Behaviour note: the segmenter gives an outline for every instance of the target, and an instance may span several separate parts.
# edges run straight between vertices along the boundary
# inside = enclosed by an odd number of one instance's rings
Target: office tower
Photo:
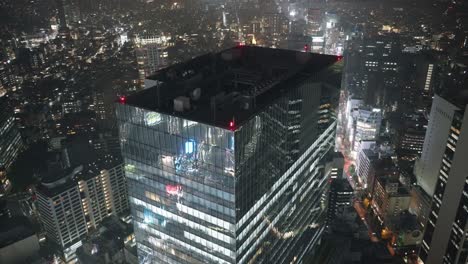
[[[172,38],[162,35],[156,36],[139,36],[135,38],[135,43],[137,60],[139,75],[140,83],[141,87],[145,88],[145,78],[155,73],[156,71],[168,66],[169,62],[168,57],[168,53],[167,49],[170,45],[169,41]]]
[[[357,153],[360,148],[361,141],[366,141],[379,139],[378,138],[380,134],[380,129],[382,121],[382,113],[380,109],[375,108],[371,109],[361,108],[357,114],[354,123],[354,138],[352,142],[354,152]]]
[[[429,128],[434,129],[433,121],[447,128],[445,135],[441,134],[437,140],[441,140],[440,136],[446,140],[443,144],[443,153],[439,160],[432,159],[431,162],[439,165],[435,188],[432,198],[432,205],[423,239],[423,241],[419,256],[424,263],[466,263],[468,259],[468,243],[466,235],[468,214],[467,212],[468,204],[467,192],[468,188],[468,164],[467,160],[468,154],[468,130],[466,127],[468,124],[468,99],[465,94],[461,93],[454,97],[446,97],[447,101],[443,100],[446,105],[450,101],[450,106],[457,106],[456,110],[450,113],[445,112],[443,117],[444,121],[440,121],[431,117]],[[445,119],[450,119],[448,127],[445,124]],[[440,146],[436,143],[427,147],[438,147]],[[433,106],[440,111],[439,104]]]
[[[418,224],[421,230],[424,230],[431,208],[431,203],[432,199],[427,194],[419,185],[415,185],[411,187],[410,195],[411,193],[411,199],[410,203],[409,212],[417,216]]]
[[[345,162],[343,154],[340,152],[336,152],[332,154],[334,155],[328,155],[331,157],[327,158],[330,160],[326,163],[325,171],[326,175],[331,179],[338,179],[347,178],[345,177],[344,168],[344,164]]]
[[[7,171],[16,159],[19,154],[24,148],[20,133],[16,127],[14,118],[12,110],[8,105],[5,99],[0,98],[0,196],[3,196],[4,193],[10,190],[11,186],[10,182],[7,178]]]
[[[323,22],[323,13],[321,9],[319,8],[308,8],[307,11],[306,17],[307,29],[307,33],[308,35],[312,35],[320,31],[321,31]]]
[[[325,172],[329,172],[329,177],[331,182],[328,194],[327,215],[327,222],[326,220],[328,226],[334,224],[338,218],[342,218],[347,211],[352,205],[352,200],[354,196],[354,192],[346,177],[343,172],[344,164],[344,156],[339,152],[333,155],[330,159],[326,166]]]
[[[64,0],[55,0],[55,4],[56,6],[57,12],[60,28],[64,28],[67,27],[67,23],[66,19],[64,6],[65,6]]]
[[[43,178],[42,182],[37,188],[37,207],[40,214],[40,219],[45,229],[48,239],[58,247],[62,258],[66,261],[73,259],[77,248],[81,246],[82,239],[89,231],[98,227],[100,222],[106,217],[112,215],[118,215],[128,210],[128,200],[123,165],[120,159],[109,156],[105,156],[90,163],[62,170],[55,171]]]
[[[72,23],[77,23],[80,19],[80,10],[77,2],[72,0],[55,0],[57,10],[58,14],[59,23],[61,28],[65,28],[69,27]]]
[[[401,93],[398,107],[405,112],[420,108],[424,108],[432,102],[432,97],[436,91],[441,78],[437,78],[438,74],[438,67],[437,62],[434,58],[427,54],[422,53],[414,55],[412,54],[406,54],[402,58],[399,63],[400,70],[399,71],[400,76],[399,79],[401,89]]]
[[[346,109],[345,111],[344,118],[346,121],[345,125],[345,129],[348,134],[348,138],[351,143],[354,139],[354,132],[355,121],[357,118],[359,114],[359,109],[363,107],[365,102],[361,99],[353,98],[349,98],[346,102]]]
[[[2,63],[2,65],[0,65],[0,82],[2,85],[5,91],[3,92],[15,91],[20,83],[18,78],[17,76],[18,70],[16,66],[11,63],[10,64],[7,60],[7,63]]]
[[[413,161],[420,157],[423,149],[424,143],[424,139],[428,122],[427,118],[424,113],[426,112],[422,110],[414,111],[403,113],[401,120],[397,125],[395,129],[396,131],[395,136],[397,151],[399,153],[399,157],[403,160]],[[413,107],[414,110],[414,104]]]
[[[333,224],[336,220],[340,219],[347,210],[347,208],[352,207],[352,200],[354,196],[354,192],[347,179],[342,178],[338,178],[333,180],[330,185],[328,200],[327,219],[327,224],[329,225]]]
[[[276,12],[272,13],[268,13],[264,14],[264,18],[265,24],[264,23],[265,31],[268,34],[274,35],[278,35],[283,34],[288,32],[288,27],[289,21],[287,17],[282,13],[279,13]]]
[[[356,173],[358,177],[359,181],[363,186],[365,188],[372,184],[373,180],[375,177],[375,164],[379,157],[378,152],[373,149],[365,148],[358,152],[356,163]]]
[[[452,124],[453,116],[458,107],[447,100],[435,94],[433,101],[429,119],[429,121],[425,136],[421,157],[415,162],[414,173],[417,179],[418,184],[429,196],[433,196],[436,185],[443,156],[445,152],[446,143],[449,136],[449,131]]]
[[[371,194],[372,198],[371,207],[374,213],[379,216],[382,225],[395,226],[399,215],[404,211],[409,209],[411,197],[409,192],[400,182],[398,178],[399,174],[394,171],[390,171],[384,174],[377,175],[375,181],[373,191]]]
[[[7,169],[9,168],[23,148],[24,147],[21,138],[21,136],[16,126],[15,121],[12,110],[4,99],[0,99],[0,168]]]
[[[394,166],[391,157],[394,153],[392,148],[386,145],[377,145],[375,141],[362,141],[360,147],[356,160],[356,174],[358,177],[359,182],[362,186],[362,187],[366,188],[369,194],[372,195],[375,185],[376,176],[388,174],[388,170]]]
[[[393,105],[399,100],[399,81],[400,75],[401,48],[399,35],[395,34],[386,34],[384,35],[372,36],[366,37],[361,40],[356,40],[355,43],[359,43],[359,47],[354,47],[347,56],[346,84],[356,97],[363,98],[365,104],[378,107],[384,109]]]
[[[317,244],[325,227],[327,186],[328,179],[325,175],[326,154],[331,152],[334,145],[336,123],[335,119],[341,73],[339,57],[248,46],[241,46],[215,54],[207,54],[160,71],[150,78],[159,84],[118,100],[117,115],[128,183],[131,209],[140,263],[288,263],[294,260],[300,262],[306,252]]]

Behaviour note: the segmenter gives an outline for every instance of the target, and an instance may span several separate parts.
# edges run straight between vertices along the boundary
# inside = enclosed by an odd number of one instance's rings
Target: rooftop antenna
[[[213,96],[211,98],[211,108],[213,116],[213,122],[217,121],[216,120],[216,98],[217,97]]]
[[[157,99],[157,108],[160,109],[160,84],[158,84],[157,86],[156,84]]]

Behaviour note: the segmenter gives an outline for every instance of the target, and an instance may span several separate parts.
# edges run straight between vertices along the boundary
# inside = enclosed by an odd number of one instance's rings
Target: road
[[[377,237],[375,233],[372,229],[370,225],[368,225],[366,218],[366,211],[363,207],[361,203],[359,201],[355,201],[353,205],[357,213],[367,228],[368,230],[369,237],[372,242],[378,242],[380,241],[378,237]]]

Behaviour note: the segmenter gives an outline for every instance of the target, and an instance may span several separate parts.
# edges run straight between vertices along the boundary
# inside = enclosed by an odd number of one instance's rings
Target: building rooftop
[[[333,179],[331,185],[331,187],[334,191],[339,192],[354,192],[354,191],[348,181],[348,179]]]
[[[54,196],[76,185],[78,181],[83,180],[87,180],[100,174],[102,170],[107,170],[112,168],[122,163],[122,158],[110,155],[105,155],[91,162],[74,167],[64,169],[56,170],[47,174],[42,178],[42,182],[38,185],[37,190],[42,193],[50,197]]]
[[[194,121],[229,129],[240,126],[252,117],[262,109],[281,97],[286,91],[307,79],[314,77],[318,82],[323,81],[340,87],[341,78],[341,57],[277,49],[273,49],[249,46],[240,46],[217,53],[210,53],[186,62],[168,67],[157,72],[145,80],[146,89],[130,96],[119,99],[120,103],[124,103],[137,107],[175,116]]]
[[[11,218],[6,216],[0,218],[0,248],[2,248],[17,242],[31,236],[35,235],[33,227],[30,221],[26,217],[22,216],[16,216]]]

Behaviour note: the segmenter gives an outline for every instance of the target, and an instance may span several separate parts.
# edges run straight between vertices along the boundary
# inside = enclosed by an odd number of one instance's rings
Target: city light
[[[81,0],[1,1],[0,68],[0,204],[2,263],[119,263],[130,262],[153,263],[170,262],[236,264],[241,263],[341,263],[351,256],[355,262],[458,263],[467,263],[466,213],[468,122],[468,0],[400,1],[323,0],[301,1],[231,1]],[[11,236],[7,230],[17,230],[22,234]]]

